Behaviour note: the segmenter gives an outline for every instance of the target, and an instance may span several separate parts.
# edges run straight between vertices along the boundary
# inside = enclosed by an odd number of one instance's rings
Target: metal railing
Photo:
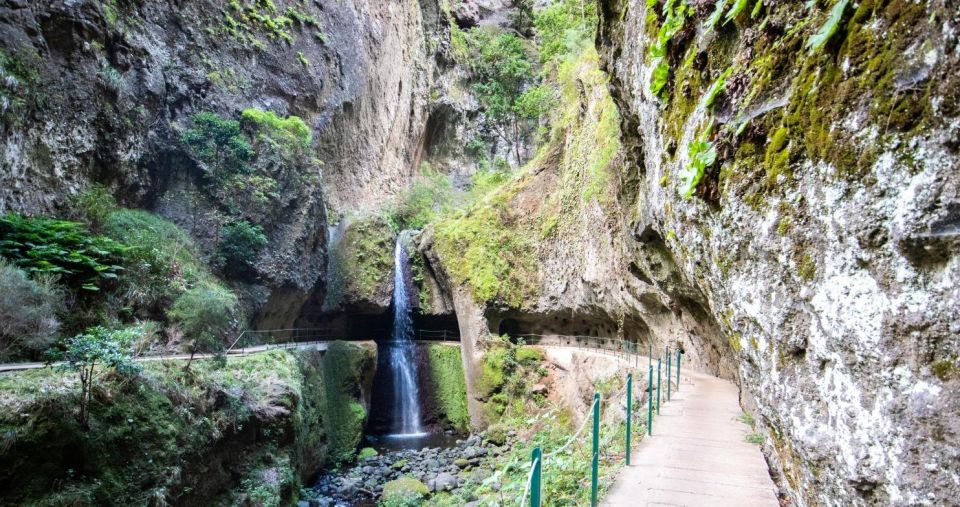
[[[243,350],[249,347],[265,346],[269,348],[294,348],[303,344],[336,341],[332,336],[341,333],[334,333],[328,328],[292,328],[288,329],[262,330],[246,330],[240,333],[227,349],[228,355],[238,349]],[[459,341],[460,338],[458,334],[448,330],[415,329],[413,337],[414,341]]]
[[[561,446],[553,452],[545,454],[539,445],[532,450],[529,474],[520,503],[521,507],[541,507],[542,503],[543,482],[542,471],[547,464],[545,460],[565,451],[584,429],[588,421],[592,421],[591,486],[590,498],[592,507],[597,507],[599,498],[599,472],[601,397],[599,392],[595,392],[590,416],[586,418],[580,428]],[[524,343],[531,343],[527,338],[534,337],[549,338],[537,343],[541,345],[572,346],[607,351],[618,354],[624,353],[627,361],[639,364],[639,344],[615,339],[579,336],[539,335],[517,335],[524,338]],[[663,363],[667,365],[666,379],[669,393],[672,376],[670,369],[673,357],[669,346],[664,356],[657,359],[656,383],[654,387],[654,371],[652,353],[648,357],[648,371],[646,433],[652,437],[654,413],[659,415],[661,402],[661,386]],[[629,466],[632,447],[633,395],[633,373],[628,371],[626,381],[626,399],[625,416],[626,428],[624,441],[625,457],[625,464]],[[679,391],[681,358],[682,350],[676,349],[676,384]],[[652,350],[648,344],[648,352]]]

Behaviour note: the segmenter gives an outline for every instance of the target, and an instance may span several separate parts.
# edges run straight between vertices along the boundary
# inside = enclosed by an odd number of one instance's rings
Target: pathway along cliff
[[[589,505],[619,479],[640,502],[662,499],[668,490],[741,500],[732,483],[762,484],[763,503],[769,500],[761,452],[781,506],[951,506],[960,495],[960,176],[960,12],[950,0],[544,0],[271,0],[53,0],[0,2],[0,366],[0,381],[0,505],[349,505],[504,506],[539,500],[548,505]],[[662,434],[640,442],[652,375],[641,367],[628,392],[622,355],[681,351],[683,368],[724,382],[722,411],[694,397],[660,407]],[[752,463],[723,477],[674,467],[692,453],[706,457],[718,441]],[[626,420],[649,473],[637,480],[626,467]],[[677,438],[711,431],[720,428],[691,450]],[[564,357],[531,343],[534,339],[566,344]],[[540,488],[533,488],[532,455],[540,448]],[[706,404],[703,417],[675,416],[696,402]],[[456,345],[421,341],[421,336],[458,337]],[[226,353],[239,335],[248,354]],[[323,344],[279,345],[297,337]]]

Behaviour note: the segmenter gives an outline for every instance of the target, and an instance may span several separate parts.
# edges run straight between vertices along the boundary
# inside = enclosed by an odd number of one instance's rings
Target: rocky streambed
[[[352,467],[326,472],[319,476],[312,488],[305,491],[298,507],[351,507],[376,505],[387,483],[403,478],[411,478],[421,482],[431,493],[448,492],[464,499],[465,505],[469,505],[472,500],[470,490],[493,474],[496,458],[507,452],[506,439],[493,435],[482,434],[459,440],[451,447],[426,447],[419,450],[407,450],[391,451],[378,455],[358,459]]]

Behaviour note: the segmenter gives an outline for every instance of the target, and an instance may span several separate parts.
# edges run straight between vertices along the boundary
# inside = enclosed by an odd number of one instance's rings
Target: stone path
[[[631,465],[622,470],[600,505],[609,507],[672,506],[710,507],[715,506],[747,507],[760,506],[778,507],[776,490],[759,446],[745,442],[751,428],[737,419],[741,412],[737,389],[731,382],[697,372],[683,372],[680,392],[674,392],[671,401],[664,403],[666,392],[662,390],[661,414],[653,420],[653,437],[644,437],[631,454]]]

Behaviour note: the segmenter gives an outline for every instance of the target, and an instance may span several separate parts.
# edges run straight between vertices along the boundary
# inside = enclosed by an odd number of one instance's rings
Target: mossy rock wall
[[[956,425],[958,398],[955,379],[936,375],[937,361],[954,361],[960,345],[953,328],[959,299],[951,281],[958,277],[956,223],[959,60],[955,32],[957,9],[950,2],[897,0],[789,2],[633,2],[601,1],[600,48],[611,91],[621,113],[625,145],[638,147],[629,153],[623,180],[633,184],[620,198],[641,256],[651,245],[668,254],[679,281],[696,291],[672,298],[671,305],[695,298],[700,304],[699,321],[713,320],[726,339],[712,346],[734,366],[745,404],[756,402],[759,428],[767,435],[767,456],[794,504],[907,505],[922,502],[949,504],[960,491],[949,471],[955,469]],[[692,196],[684,197],[685,177],[698,176]]]
[[[82,431],[75,419],[78,385],[74,375],[47,369],[0,375],[0,505],[142,505],[160,503],[188,506],[227,505],[247,501],[276,506],[294,497],[301,483],[323,465],[352,456],[360,439],[366,412],[364,405],[375,364],[375,351],[367,346],[334,342],[327,353],[312,351],[273,351],[228,360],[226,367],[216,370],[211,361],[197,360],[186,374],[182,362],[150,362],[136,378],[120,378],[105,372],[95,389],[90,415],[90,431]]]
[[[418,355],[421,367],[420,374],[429,419],[433,419],[441,426],[446,427],[462,432],[469,431],[470,419],[467,407],[467,399],[466,384],[460,347],[450,344],[427,344],[419,347]]]
[[[363,314],[381,314],[386,312],[390,306],[393,290],[393,263],[396,235],[384,218],[377,216],[344,218],[332,234],[328,254],[328,273],[326,297],[323,303],[323,312],[346,311]]]

